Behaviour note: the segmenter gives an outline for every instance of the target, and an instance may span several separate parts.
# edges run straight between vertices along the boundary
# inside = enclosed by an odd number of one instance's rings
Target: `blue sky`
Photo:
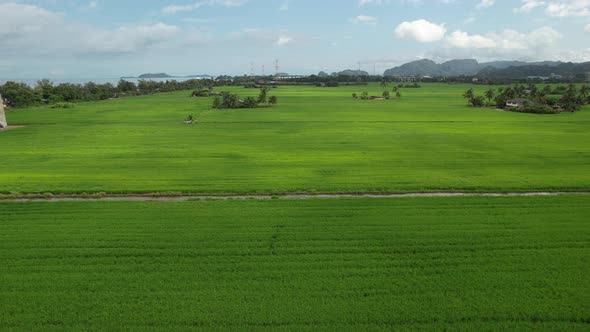
[[[281,71],[296,74],[316,73],[321,70],[329,72],[359,67],[372,73],[374,65],[377,73],[405,62],[428,57],[438,62],[456,58],[475,58],[481,61],[504,60],[537,60],[590,61],[590,0],[248,0],[216,0],[126,1],[102,0],[84,1],[62,0],[10,1],[0,0],[0,78],[100,78],[136,75],[147,72],[165,72],[176,75],[202,74],[250,74],[252,62],[257,74],[265,64],[267,74],[274,72],[274,59],[279,59]]]

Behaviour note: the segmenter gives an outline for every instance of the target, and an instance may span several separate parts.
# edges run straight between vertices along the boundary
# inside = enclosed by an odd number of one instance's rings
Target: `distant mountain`
[[[540,64],[532,64],[521,66],[513,66],[505,68],[494,68],[490,66],[487,67],[478,72],[477,76],[484,78],[520,79],[530,77],[553,77],[557,75],[568,77],[574,77],[580,75],[580,78],[586,78],[590,77],[590,62],[580,63],[562,63],[540,62]]]
[[[165,73],[147,73],[139,76],[138,78],[142,79],[161,78],[169,78],[173,77]]]
[[[440,65],[436,64],[434,61],[427,59],[423,59],[404,64],[404,65],[390,69],[389,69],[384,72],[384,76],[443,76],[444,73]]]
[[[352,70],[348,69],[340,72],[334,73],[331,75],[338,76],[350,76],[354,77],[361,76],[369,76],[369,73],[365,71],[357,70]]]
[[[505,69],[514,67],[543,66],[554,68],[559,66],[564,63],[551,61],[535,62],[511,61],[500,61],[481,63],[473,59],[465,59],[453,60],[439,64],[429,59],[422,59],[405,64],[385,71],[384,76],[451,76],[474,75],[478,74],[481,70],[492,71],[487,68],[498,69]]]

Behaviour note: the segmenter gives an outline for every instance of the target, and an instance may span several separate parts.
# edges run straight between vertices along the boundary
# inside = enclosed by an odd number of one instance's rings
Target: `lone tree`
[[[276,105],[278,101],[276,96],[271,96],[268,101],[269,104],[272,105]]]
[[[396,96],[399,100],[400,99],[402,98],[402,95],[400,91],[397,91]]]
[[[265,87],[260,89],[260,93],[258,97],[257,102],[260,104],[265,104],[267,101],[267,87],[266,89]]]

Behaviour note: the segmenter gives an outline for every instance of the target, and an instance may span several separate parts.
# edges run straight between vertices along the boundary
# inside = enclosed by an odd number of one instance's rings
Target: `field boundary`
[[[85,201],[114,201],[163,202],[178,202],[196,200],[270,200],[275,199],[298,200],[328,199],[349,198],[405,198],[428,197],[523,197],[546,196],[579,195],[590,195],[590,192],[481,192],[431,192],[421,193],[418,192],[414,193],[378,194],[347,194],[343,193],[325,194],[293,194],[271,195],[260,194],[244,195],[200,195],[196,194],[192,195],[140,194],[124,194],[120,195],[106,194],[102,195],[98,194],[94,195],[62,195],[40,196],[27,195],[23,196],[0,196],[0,202],[52,202]]]

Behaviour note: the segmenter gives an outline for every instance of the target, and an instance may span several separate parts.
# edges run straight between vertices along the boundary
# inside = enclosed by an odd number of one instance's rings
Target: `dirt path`
[[[225,195],[221,196],[205,195],[169,196],[137,195],[108,195],[92,197],[80,196],[73,195],[69,196],[35,197],[8,197],[4,198],[0,197],[0,202],[56,202],[79,201],[120,201],[159,202],[180,202],[194,200],[265,200],[278,199],[299,200],[322,199],[349,198],[400,198],[423,197],[508,197],[531,196],[548,196],[571,195],[590,195],[590,192],[533,192],[511,193],[479,193],[457,192],[434,192],[430,193],[379,194],[297,194],[275,195]]]

